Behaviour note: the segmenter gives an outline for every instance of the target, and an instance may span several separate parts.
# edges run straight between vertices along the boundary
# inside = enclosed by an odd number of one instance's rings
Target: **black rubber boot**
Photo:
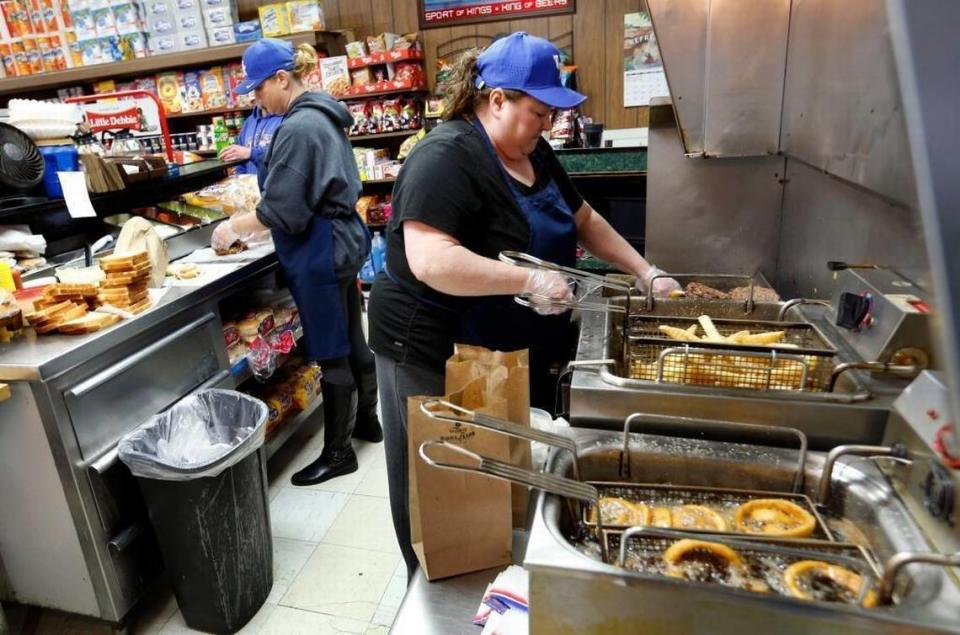
[[[296,486],[306,486],[318,484],[336,477],[348,474],[358,470],[357,458],[351,444],[351,435],[357,412],[357,392],[355,387],[323,383],[322,388],[324,415],[324,447],[319,458],[292,476],[291,483]]]
[[[377,415],[378,391],[375,368],[373,370],[354,376],[358,389],[358,407],[356,421],[352,436],[357,439],[375,443],[382,442],[383,438],[382,428]]]

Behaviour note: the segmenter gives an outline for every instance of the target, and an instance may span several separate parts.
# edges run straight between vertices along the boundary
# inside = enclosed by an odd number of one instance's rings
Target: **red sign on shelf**
[[[87,121],[93,133],[107,130],[117,130],[121,129],[136,130],[141,130],[144,116],[141,108],[135,105],[123,110],[115,110],[107,112],[99,112],[87,109],[85,115]]]
[[[455,23],[459,24],[489,20],[505,20],[526,17],[539,17],[543,15],[561,13],[572,13],[575,9],[574,0],[503,0],[494,2],[473,0],[420,0],[420,27],[430,27],[443,26]]]
[[[348,68],[355,69],[373,65],[399,62],[404,61],[411,61],[422,60],[424,57],[422,51],[413,49],[404,49],[400,50],[393,50],[386,52],[375,53],[358,58],[352,58],[348,60]]]

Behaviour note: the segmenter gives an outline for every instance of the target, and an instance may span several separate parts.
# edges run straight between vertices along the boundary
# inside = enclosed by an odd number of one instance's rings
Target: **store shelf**
[[[336,96],[339,100],[346,100],[395,94],[428,92],[425,84],[421,83],[399,81],[393,80],[388,80],[380,82],[350,87],[347,92]]]
[[[201,150],[191,151],[196,154],[203,157],[216,157],[218,153],[214,148],[209,150]]]
[[[364,185],[375,185],[394,184],[396,181],[396,179],[391,178],[389,179],[377,179],[360,181]]]
[[[319,394],[305,409],[297,414],[291,419],[281,424],[280,426],[265,443],[266,454],[268,459],[272,457],[286,442],[292,436],[297,432],[302,425],[314,415],[323,403],[323,398]]]
[[[252,111],[253,106],[238,106],[240,107],[224,108],[193,112],[186,112],[167,114],[167,119],[195,118],[206,117],[211,117],[229,113],[244,112]]]
[[[179,166],[179,176],[141,182],[118,191],[90,195],[91,202],[96,210],[103,213],[115,213],[119,209],[126,209],[142,206],[152,201],[169,199],[185,192],[197,189],[210,182],[210,177],[225,176],[227,168],[243,162],[225,162],[214,158],[190,164]],[[32,217],[40,214],[66,210],[64,200],[58,198],[32,204],[0,210],[0,219]]]
[[[349,136],[350,142],[359,141],[373,141],[404,137],[405,138],[417,134],[421,128],[415,128],[417,129],[404,130],[393,132],[364,135]]]
[[[216,63],[240,58],[250,43],[243,43],[167,54],[126,61],[74,68],[67,70],[20,77],[0,79],[0,96],[9,95],[13,96],[27,92],[58,88],[86,82],[92,82],[106,78],[115,78],[142,75],[170,69],[180,69],[198,66],[212,66]],[[307,32],[282,37],[291,41],[295,46],[302,43],[313,43],[325,32]]]
[[[352,58],[347,60],[348,68],[352,70],[375,65],[409,61],[420,61],[424,60],[424,54],[422,50],[405,49],[403,50],[393,50],[381,53],[375,53],[358,58]]]
[[[230,371],[234,378],[235,386],[237,387],[249,380],[253,378],[253,373],[245,356],[232,365]],[[282,355],[279,358],[276,367],[279,370],[286,362],[291,354],[299,349],[295,348],[290,354]],[[294,331],[294,338],[298,345],[303,335],[302,328],[299,328]]]

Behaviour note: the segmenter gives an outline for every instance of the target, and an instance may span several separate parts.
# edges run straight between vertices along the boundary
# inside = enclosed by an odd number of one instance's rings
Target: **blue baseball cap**
[[[551,43],[545,39],[530,35],[525,32],[515,32],[492,43],[478,58],[476,64],[478,75],[476,82],[477,88],[501,88],[521,91],[553,108],[567,109],[580,105],[587,97],[563,86],[560,81],[559,65],[562,53]]]
[[[235,92],[241,94],[249,93],[280,70],[292,71],[294,67],[294,50],[292,45],[289,41],[272,38],[262,38],[247,48],[242,57],[245,80],[236,86]]]

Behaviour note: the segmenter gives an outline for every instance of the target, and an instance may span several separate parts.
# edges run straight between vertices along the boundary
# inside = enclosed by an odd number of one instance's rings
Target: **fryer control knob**
[[[931,464],[931,469],[923,482],[923,505],[936,518],[944,521],[953,526],[953,511],[955,496],[953,481],[948,470],[936,461]]]

